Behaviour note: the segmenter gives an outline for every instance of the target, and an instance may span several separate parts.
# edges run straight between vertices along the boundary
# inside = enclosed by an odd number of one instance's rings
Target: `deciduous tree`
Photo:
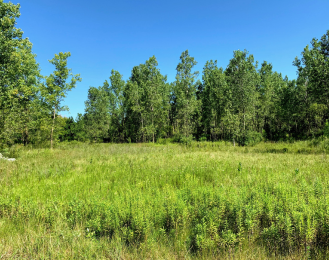
[[[64,111],[69,109],[65,106],[62,106],[62,101],[66,96],[68,91],[69,91],[73,88],[75,88],[78,81],[82,81],[79,74],[74,75],[71,73],[71,69],[67,69],[67,60],[71,55],[69,51],[65,53],[61,52],[59,54],[55,54],[55,57],[48,61],[55,66],[55,70],[50,76],[46,77],[46,81],[42,88],[42,95],[45,101],[48,105],[52,112],[52,119],[50,135],[51,149],[53,148],[54,130],[56,126],[56,116],[58,112]]]

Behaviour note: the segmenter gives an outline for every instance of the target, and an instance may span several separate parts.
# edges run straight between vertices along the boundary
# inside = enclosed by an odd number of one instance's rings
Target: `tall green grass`
[[[281,258],[294,259],[313,258],[324,259],[328,257],[329,235],[328,178],[329,162],[324,145],[308,142],[272,144],[262,143],[252,147],[234,147],[229,143],[192,142],[190,146],[169,144],[164,145],[148,144],[63,144],[53,151],[45,149],[30,150],[26,148],[16,153],[19,159],[15,162],[0,161],[0,258],[31,258],[35,259],[92,258],[130,259],[143,258],[172,259],[199,258],[277,259]]]

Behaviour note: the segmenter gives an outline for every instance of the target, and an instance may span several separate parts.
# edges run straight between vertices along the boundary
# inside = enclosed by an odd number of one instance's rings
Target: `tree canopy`
[[[59,141],[126,142],[156,142],[170,137],[172,141],[187,142],[193,139],[210,141],[225,140],[242,145],[252,144],[260,140],[269,140],[273,141],[305,139],[326,135],[328,126],[329,113],[329,29],[319,40],[314,38],[311,42],[293,62],[296,67],[298,76],[296,80],[290,80],[274,70],[272,64],[266,61],[258,63],[249,51],[235,51],[226,68],[219,68],[215,59],[207,61],[201,74],[194,70],[197,61],[187,50],[183,51],[179,58],[174,82],[167,82],[167,76],[161,73],[155,56],[152,56],[143,63],[133,67],[130,76],[127,80],[116,70],[110,71],[109,81],[105,80],[102,86],[89,88],[84,113],[78,114],[77,119],[61,117],[60,112],[69,109],[63,105],[63,100],[71,89],[76,87],[81,78],[79,74],[73,75],[67,61],[72,54],[59,52],[49,62],[55,66],[54,72],[48,76],[42,76],[32,49],[32,44],[28,38],[24,38],[22,30],[16,27],[16,21],[20,15],[20,6],[0,0],[0,146],[18,143],[38,145],[48,145],[52,147]]]

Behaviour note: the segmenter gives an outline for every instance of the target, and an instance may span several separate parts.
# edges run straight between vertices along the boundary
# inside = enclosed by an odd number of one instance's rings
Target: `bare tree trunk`
[[[24,145],[25,147],[28,143],[28,128],[26,123],[25,125],[25,132],[24,141]]]
[[[27,123],[28,121],[27,116],[28,118],[27,114],[28,116],[28,111],[25,105],[24,114],[24,126],[22,130],[22,141],[25,147],[27,145],[28,133]]]
[[[54,110],[53,116],[53,120],[51,132],[51,149],[53,149],[53,134],[55,119],[56,111],[56,107]]]
[[[28,120],[25,125],[25,140],[26,144],[23,145],[27,145],[29,141],[29,131],[27,123],[28,122],[30,121],[30,116],[29,118],[30,112],[29,114],[29,109],[27,109],[27,116]]]
[[[245,111],[244,113],[244,131],[245,129]]]
[[[144,132],[143,121],[143,117],[141,117],[142,129],[142,142],[146,142],[144,140]]]

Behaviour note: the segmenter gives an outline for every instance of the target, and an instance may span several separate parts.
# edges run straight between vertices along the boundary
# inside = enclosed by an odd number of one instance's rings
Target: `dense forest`
[[[329,30],[319,40],[314,38],[311,42],[293,62],[297,72],[297,80],[292,80],[273,70],[271,63],[264,61],[260,65],[248,51],[234,51],[233,56],[226,68],[219,68],[216,60],[207,61],[201,74],[193,69],[197,63],[187,50],[181,53],[176,69],[177,73],[174,82],[168,82],[166,76],[161,74],[156,57],[152,56],[142,64],[133,67],[129,79],[125,81],[119,71],[112,70],[102,86],[90,87],[85,105],[85,114],[78,114],[76,119],[61,117],[60,112],[69,109],[62,104],[67,94],[81,79],[78,74],[73,74],[67,63],[70,53],[58,53],[50,62],[55,68],[53,73],[47,76],[41,75],[31,43],[28,38],[24,38],[22,30],[16,27],[16,20],[20,15],[18,4],[0,2],[0,144],[7,146],[17,143],[37,145],[52,145],[60,141],[125,142],[163,142],[170,141],[188,143],[193,139],[201,141],[227,140],[239,145],[248,145],[262,140],[281,141],[289,141],[313,138],[329,134],[328,116],[329,106]]]

